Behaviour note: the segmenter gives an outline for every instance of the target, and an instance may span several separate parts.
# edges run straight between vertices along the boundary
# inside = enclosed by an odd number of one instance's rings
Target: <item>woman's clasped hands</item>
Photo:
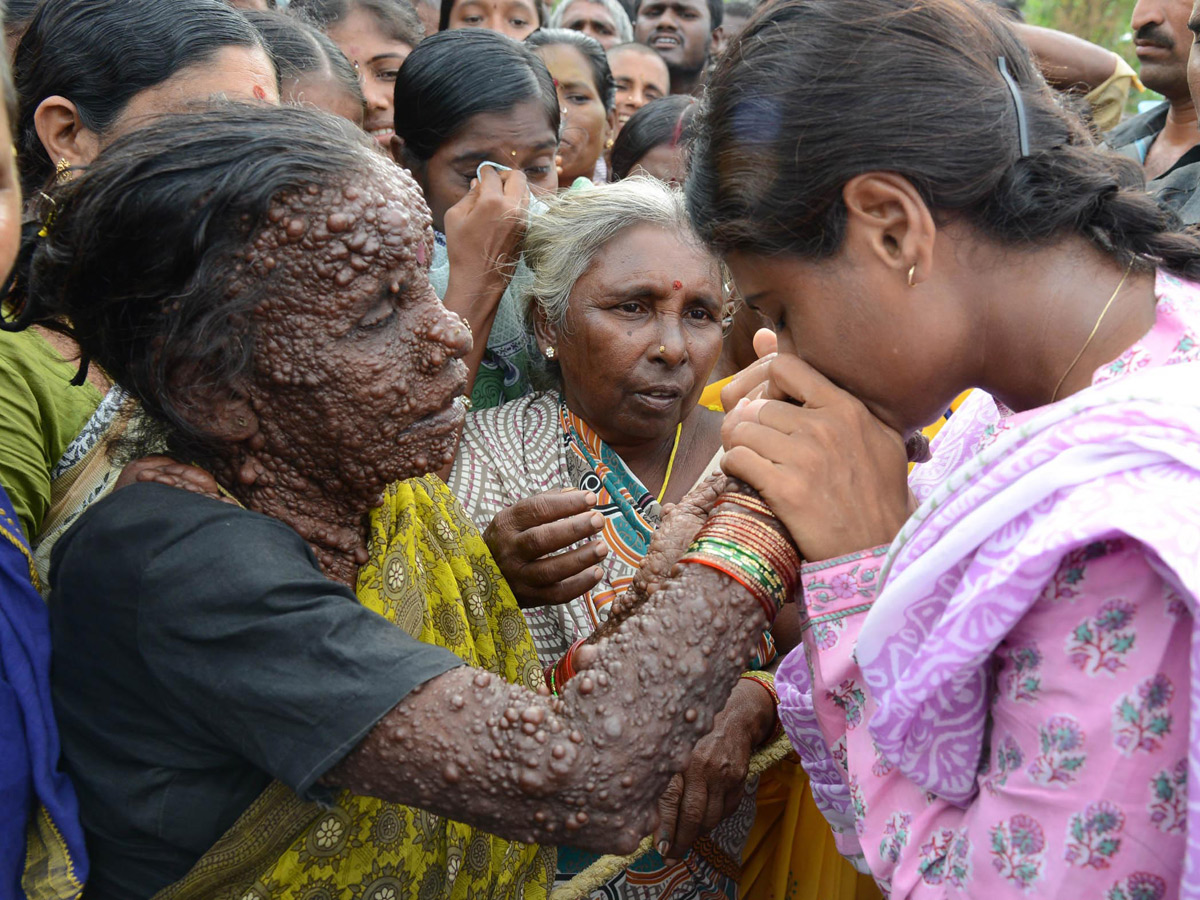
[[[805,560],[816,561],[835,558],[864,549],[891,543],[910,513],[905,438],[876,418],[862,402],[839,388],[794,354],[776,353],[775,335],[761,330],[754,340],[760,360],[739,374],[721,394],[728,411],[722,430],[724,472],[745,482],[760,493],[789,531]]]

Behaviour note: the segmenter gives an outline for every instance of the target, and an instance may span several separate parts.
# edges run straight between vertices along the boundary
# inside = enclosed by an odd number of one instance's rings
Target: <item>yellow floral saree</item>
[[[343,792],[329,809],[301,799],[279,782],[273,783],[183,879],[160,892],[155,900],[465,900],[478,897],[544,900],[555,871],[554,849],[510,842],[421,810]],[[423,641],[444,646],[469,664],[534,689],[544,680],[524,618],[480,534],[440,478],[428,476],[393,485],[371,517],[370,560],[360,571],[356,591],[360,602]]]

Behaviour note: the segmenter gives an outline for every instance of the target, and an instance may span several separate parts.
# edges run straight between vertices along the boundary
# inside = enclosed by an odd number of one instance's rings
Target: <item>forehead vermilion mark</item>
[[[253,94],[255,98],[261,101],[264,101],[268,98],[264,88],[259,85],[255,85],[253,89]]]
[[[676,279],[673,283],[673,289],[677,291],[682,289],[683,285],[682,281]]]
[[[426,262],[426,251],[424,241],[417,243],[416,250],[416,257],[419,265],[424,266]]]

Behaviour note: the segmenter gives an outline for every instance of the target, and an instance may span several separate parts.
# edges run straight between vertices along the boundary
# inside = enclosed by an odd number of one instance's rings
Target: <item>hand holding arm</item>
[[[766,397],[742,405],[728,413],[721,432],[727,452],[721,464],[727,475],[736,476],[758,491],[784,523],[806,560],[824,560],[892,541],[908,516],[907,457],[904,439],[873,416],[861,402],[830,382],[796,356],[777,356],[771,363]]]
[[[596,564],[608,554],[608,548],[603,539],[590,540],[601,531],[604,523],[603,514],[594,510],[596,495],[577,491],[541,493],[521,500],[497,514],[482,536],[522,608],[562,604],[582,595],[599,583],[602,573]],[[581,541],[587,542],[571,550],[565,549]]]

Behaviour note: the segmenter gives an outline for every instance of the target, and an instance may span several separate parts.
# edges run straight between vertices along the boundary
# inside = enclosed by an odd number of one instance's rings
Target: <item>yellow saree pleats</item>
[[[813,800],[803,768],[793,756],[765,774],[759,784],[756,818],[745,849],[739,886],[740,900],[879,900],[881,893],[872,878],[858,873],[837,851],[832,832]]]
[[[278,783],[272,785],[182,880],[159,894],[155,900],[420,900],[490,898],[545,899],[555,868],[554,849],[506,841],[423,811],[343,792],[328,810],[302,800]],[[370,562],[360,570],[357,591],[360,602],[423,641],[448,648],[470,665],[535,689],[543,679],[524,618],[479,533],[440,479],[429,476],[393,485],[371,517]]]

